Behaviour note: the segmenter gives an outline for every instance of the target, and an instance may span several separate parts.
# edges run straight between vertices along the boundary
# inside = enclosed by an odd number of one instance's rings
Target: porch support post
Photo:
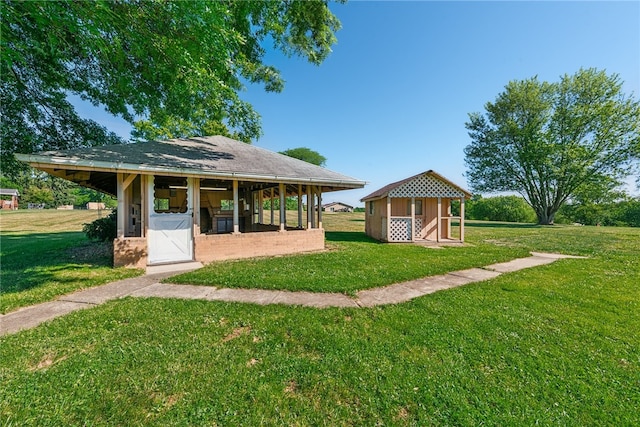
[[[270,225],[274,225],[274,189],[273,186],[270,190]]]
[[[412,197],[411,200],[411,241],[415,241],[416,236],[415,215],[416,210],[415,207],[415,197]]]
[[[320,185],[318,188],[318,228],[322,230],[322,188]]]
[[[194,218],[193,230],[194,236],[199,235],[201,232],[200,226],[201,222],[200,215],[200,178],[189,178],[193,183],[192,188],[193,196],[193,200],[189,200],[188,203],[192,203],[193,218]]]
[[[464,228],[465,208],[465,199],[463,195],[460,200],[460,238],[461,242],[464,242]]]
[[[239,208],[238,185],[238,180],[233,180],[233,234],[237,234],[240,232],[239,227]]]
[[[279,194],[280,206],[279,213],[280,231],[285,231],[286,229],[286,188],[284,183],[279,183]]]
[[[117,218],[116,222],[117,228],[117,238],[123,238],[125,234],[125,224],[126,208],[125,197],[124,174],[122,173],[117,173],[117,186],[116,190],[117,200]]]
[[[264,216],[264,190],[259,190],[258,193],[258,223],[263,224]]]
[[[303,209],[302,196],[302,184],[298,184],[297,192],[298,210],[298,228],[301,229],[303,228],[302,223],[302,213]]]
[[[311,205],[312,209],[311,224],[311,228],[316,228],[316,215],[315,210],[317,209],[316,198],[316,187],[312,185],[311,196]]]
[[[141,207],[140,211],[141,229],[141,237],[147,237],[147,227],[150,209],[147,195],[148,191],[148,180],[153,178],[146,175],[140,174]]]
[[[441,197],[437,197],[437,225],[436,242],[440,242],[441,238],[442,218],[442,214],[441,209],[442,205],[441,201]]]
[[[313,206],[311,188],[313,186],[307,185],[306,190],[307,212],[307,230],[311,230],[312,226]]]
[[[390,196],[387,196],[387,204],[386,209],[387,213],[386,226],[386,238],[387,242],[391,242],[391,229],[390,231],[391,225],[391,200]]]

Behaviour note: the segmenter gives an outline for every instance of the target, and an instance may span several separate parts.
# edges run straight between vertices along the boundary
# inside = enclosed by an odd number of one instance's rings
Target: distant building
[[[105,204],[101,202],[88,202],[86,205],[86,209],[91,210],[104,210],[105,208]]]
[[[354,209],[353,206],[348,205],[344,203],[338,202],[331,202],[333,203],[329,203],[322,205],[322,210],[326,212],[353,212]]]
[[[0,189],[0,195],[2,199],[2,204],[0,208],[4,210],[18,210],[18,202],[19,194],[18,190],[14,189]]]

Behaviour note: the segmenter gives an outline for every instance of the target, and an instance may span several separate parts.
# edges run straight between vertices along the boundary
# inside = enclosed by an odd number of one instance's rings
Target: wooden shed
[[[16,156],[20,160],[51,174],[117,197],[117,237],[114,242],[114,262],[116,266],[144,267],[158,264],[193,261],[206,262],[217,260],[276,255],[324,249],[322,211],[315,208],[322,205],[322,193],[364,187],[364,182],[303,161],[222,136],[212,136],[85,148]],[[294,226],[287,225],[285,197],[297,197],[297,220]],[[280,210],[274,212],[274,198],[279,198]],[[264,209],[264,200],[271,199],[271,210]],[[309,208],[303,213],[304,204]]]
[[[0,189],[0,194],[1,204],[0,209],[7,210],[18,210],[18,204],[19,194],[18,190],[14,189]]]
[[[366,205],[365,233],[374,239],[386,242],[413,242],[422,241],[445,242],[464,242],[464,201],[472,196],[469,192],[430,169],[425,172],[385,186],[361,199]],[[452,216],[452,203],[459,203],[459,216]]]

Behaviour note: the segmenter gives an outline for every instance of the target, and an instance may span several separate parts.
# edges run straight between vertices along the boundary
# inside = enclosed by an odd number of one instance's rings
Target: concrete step
[[[189,271],[198,269],[204,266],[199,262],[180,262],[182,263],[163,264],[147,266],[146,270],[146,274],[149,275],[164,273],[176,273]]]

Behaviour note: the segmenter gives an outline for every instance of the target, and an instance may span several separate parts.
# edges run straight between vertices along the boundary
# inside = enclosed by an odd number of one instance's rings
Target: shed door
[[[149,220],[147,240],[148,244],[148,264],[154,264],[189,261],[193,260],[193,224],[192,189],[185,178],[179,178],[156,176],[149,184]]]

